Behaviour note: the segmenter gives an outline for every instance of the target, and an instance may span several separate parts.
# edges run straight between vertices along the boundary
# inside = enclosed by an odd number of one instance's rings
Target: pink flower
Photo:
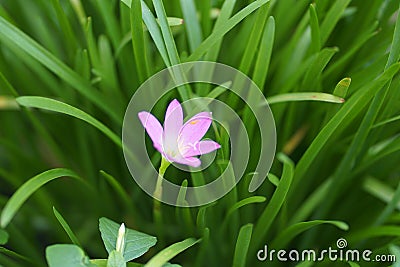
[[[158,120],[149,112],[139,112],[138,116],[142,124],[153,142],[154,147],[158,150],[167,161],[197,167],[201,165],[201,160],[194,156],[197,156],[209,153],[221,147],[218,143],[210,140],[201,140],[208,130],[212,121],[211,113],[207,112],[202,112],[197,114],[191,118],[183,125],[183,113],[182,108],[178,100],[174,99],[169,105],[167,109],[163,128]]]

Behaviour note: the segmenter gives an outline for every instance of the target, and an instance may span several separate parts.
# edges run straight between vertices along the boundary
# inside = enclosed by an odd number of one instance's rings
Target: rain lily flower
[[[197,114],[191,118],[185,123],[183,123],[183,111],[181,105],[178,100],[174,99],[169,105],[165,114],[164,129],[158,120],[149,112],[139,112],[138,116],[142,124],[153,142],[154,147],[158,150],[167,161],[197,167],[201,165],[201,160],[195,156],[197,156],[209,153],[220,148],[219,144],[210,140],[201,140],[208,130],[212,122],[211,112],[202,112]]]

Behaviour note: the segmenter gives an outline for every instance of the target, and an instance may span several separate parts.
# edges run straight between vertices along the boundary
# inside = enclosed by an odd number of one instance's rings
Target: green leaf
[[[96,265],[92,264],[89,259],[81,248],[75,245],[60,244],[58,245],[53,245],[46,248],[46,257],[49,267],[96,267]]]
[[[23,204],[30,196],[42,186],[51,181],[58,178],[67,176],[72,178],[81,179],[75,173],[70,170],[66,169],[59,168],[46,171],[30,179],[21,186],[12,196],[6,204],[1,214],[0,224],[2,228],[6,227]]]
[[[161,267],[165,264],[170,260],[180,253],[201,241],[201,239],[188,238],[180,242],[174,244],[164,249],[154,256],[145,266],[146,267]]]
[[[242,226],[239,232],[235,248],[233,263],[233,267],[242,267],[246,266],[246,259],[251,239],[252,232],[253,228],[253,224],[247,224],[243,226]]]
[[[0,230],[0,245],[3,245],[7,243],[8,241],[9,236],[7,232],[5,230],[1,229]]]
[[[330,35],[335,27],[335,26],[341,17],[348,4],[352,1],[350,0],[338,0],[336,1],[335,1],[325,17],[322,23],[320,28],[321,36],[321,41],[322,47],[328,39]]]
[[[107,263],[108,263],[106,259],[93,259],[95,260],[90,260],[90,261],[93,265],[94,263],[96,267],[107,267]],[[127,267],[141,267],[144,265],[142,264],[131,262],[129,262],[125,264],[127,264]]]
[[[333,95],[344,98],[347,96],[347,93],[351,83],[351,78],[344,78],[337,84],[334,90]]]
[[[343,103],[346,101],[342,98],[331,94],[324,93],[312,92],[303,92],[301,93],[292,93],[282,94],[274,96],[267,98],[268,104],[273,104],[286,102],[307,101],[317,101],[333,103]]]
[[[163,2],[160,0],[152,0],[157,16],[161,30],[165,45],[170,61],[172,65],[175,65],[180,63],[180,61],[178,53],[176,46],[171,30],[170,26],[169,26],[167,17]]]
[[[348,262],[349,266],[354,267],[359,267],[360,265],[354,262]]]
[[[199,46],[203,39],[201,26],[197,18],[196,8],[195,3],[193,0],[180,0],[181,7],[185,24],[186,31],[188,38],[190,50],[192,52]]]
[[[312,54],[317,53],[320,51],[321,47],[321,37],[319,23],[317,13],[315,8],[315,4],[310,4],[309,13],[310,13],[310,17],[311,37],[311,48]]]
[[[237,202],[228,210],[226,218],[227,217],[233,213],[233,212],[242,207],[250,204],[257,203],[261,203],[266,201],[266,198],[262,196],[252,196],[245,199],[243,199]]]
[[[74,244],[80,247],[82,247],[80,244],[79,240],[77,238],[68,224],[62,216],[56,209],[57,208],[53,207],[53,211],[55,216],[67,234],[73,243]]]
[[[148,78],[149,74],[149,66],[147,58],[147,52],[144,35],[144,31],[142,25],[143,25],[142,20],[142,9],[141,0],[133,0],[133,6],[130,10],[131,34],[130,36],[132,40],[133,49],[136,66],[139,76],[141,84]]]
[[[57,112],[71,116],[77,118],[86,122],[95,127],[102,132],[113,141],[117,145],[122,148],[122,142],[120,138],[102,123],[90,115],[79,109],[68,104],[52,99],[43,97],[31,96],[27,96],[23,97],[19,97],[16,99],[19,104],[26,107],[37,108]]]
[[[382,226],[370,227],[357,231],[358,232],[353,232],[348,236],[347,241],[350,243],[354,243],[364,241],[370,238],[385,237],[394,237],[399,238],[400,236],[400,227],[398,226],[389,225],[386,225]]]
[[[125,203],[127,205],[131,205],[131,199],[130,197],[118,180],[111,175],[102,170],[101,169],[100,173],[107,181],[115,191],[121,198]]]
[[[105,98],[92,87],[89,82],[85,80],[39,44],[24,33],[1,17],[0,18],[0,40],[5,39],[14,45],[30,55],[57,75],[100,108],[113,118],[116,122],[120,122],[122,117],[122,109],[120,114],[116,110],[110,107]]]
[[[227,33],[244,19],[249,15],[271,0],[258,0],[253,2],[244,8],[232,17],[226,22],[222,24],[219,28],[216,28],[208,38],[200,44],[200,45],[185,61],[187,62],[199,60],[206,52],[213,48],[214,43],[215,44],[224,37],[226,33]]]
[[[278,186],[280,181],[278,177],[275,175],[271,173],[268,174],[268,179],[273,185],[277,187]]]
[[[258,56],[255,64],[254,71],[253,79],[260,89],[263,90],[267,76],[271,59],[275,35],[275,22],[274,17],[270,16],[267,21],[263,34],[260,45]]]
[[[254,250],[261,244],[279,211],[281,208],[285,200],[290,187],[291,186],[294,173],[294,164],[288,157],[281,153],[278,155],[278,159],[284,164],[282,176],[280,180],[279,184],[266,208],[264,210],[258,220],[255,226],[252,245],[252,250]],[[250,253],[251,256],[255,253]]]
[[[109,255],[107,262],[107,267],[126,267],[126,263],[124,257],[121,252],[114,250]]]
[[[382,88],[398,71],[400,67],[400,64],[395,64],[386,71],[378,78],[370,84],[366,85],[366,88],[360,89],[349,98],[344,105],[319,133],[302,157],[296,167],[295,177],[293,185],[293,192],[296,192],[296,196],[299,197],[299,193],[302,189],[297,190],[301,180],[302,187],[308,188],[307,187],[303,178],[312,163],[329,140],[332,135],[339,129],[343,129],[347,125],[358,115],[372,98],[374,94]]]
[[[391,266],[394,267],[400,267],[400,260],[399,262],[400,256],[400,248],[399,246],[391,245],[390,244],[389,249],[390,253],[396,257],[396,262]]]
[[[126,229],[125,240],[125,247],[123,255],[126,262],[127,262],[139,257],[148,251],[149,249],[155,245],[157,241],[156,237],[151,236],[131,229]],[[99,219],[99,227],[103,241],[108,253],[110,253],[116,249],[116,243],[120,226],[120,225],[104,217]]]
[[[284,230],[272,241],[271,246],[272,247],[278,249],[284,248],[291,240],[301,233],[321,224],[330,224],[342,230],[348,231],[349,227],[346,223],[339,221],[316,220],[313,221],[303,222],[302,222],[292,225],[288,227]]]
[[[321,75],[323,71],[332,58],[339,50],[339,49],[335,47],[333,48],[325,48],[318,53],[318,54],[314,56],[314,59],[308,69],[305,75],[304,79],[302,83],[302,88],[312,88],[316,87],[318,83],[317,82]]]
[[[159,24],[151,11],[147,5],[143,0],[141,0],[142,12],[142,18],[155,44],[166,66],[171,66],[171,65],[166,48],[160,29]],[[129,8],[131,5],[132,0],[122,0],[122,2],[126,4]]]

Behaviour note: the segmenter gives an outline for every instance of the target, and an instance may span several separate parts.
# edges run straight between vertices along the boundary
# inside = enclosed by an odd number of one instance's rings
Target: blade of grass
[[[172,65],[177,65],[181,63],[175,42],[172,34],[171,29],[168,24],[168,21],[165,9],[162,0],[152,0],[158,18],[162,34],[166,48],[170,61]],[[183,101],[188,100],[191,94],[191,90],[189,86],[184,85],[178,88],[179,93]],[[174,77],[179,81],[183,81],[183,75],[184,75],[180,69],[179,69],[174,73]]]
[[[321,36],[321,43],[322,47],[325,44],[336,25],[337,23],[340,19],[344,11],[348,5],[351,1],[352,0],[339,0],[334,2],[326,15],[322,23],[320,28]]]
[[[271,0],[258,0],[253,2],[240,11],[232,17],[225,23],[220,26],[219,28],[215,29],[211,35],[201,43],[199,47],[184,61],[186,62],[195,61],[200,59],[205,53],[212,49],[214,44],[215,44],[224,37],[226,33],[227,33],[249,15],[255,11],[269,2]]]
[[[344,125],[348,125],[363,109],[376,92],[380,90],[399,70],[400,64],[395,64],[386,71],[378,78],[371,83],[356,92],[353,96],[348,99],[344,105],[338,112],[319,133],[312,143],[303,155],[296,167],[295,177],[291,193],[296,192],[296,198],[300,200],[304,193],[305,189],[310,181],[303,178],[308,169],[319,153],[336,131],[344,128]],[[301,184],[303,188],[297,188]]]
[[[264,240],[266,235],[279,211],[286,199],[287,194],[292,183],[294,172],[294,164],[288,157],[283,154],[278,154],[278,159],[284,164],[282,176],[279,184],[267,206],[263,211],[258,220],[255,226],[252,245],[250,251],[251,251],[250,256],[255,255],[255,252]]]
[[[233,261],[233,265],[231,266],[238,267],[242,267],[246,266],[246,260],[247,254],[251,239],[253,227],[253,224],[247,224],[243,226],[240,229],[236,244],[235,249]]]
[[[141,0],[142,12],[142,18],[155,44],[164,62],[167,67],[171,66],[171,64],[167,51],[160,29],[159,25],[156,19],[151,11],[147,5],[143,0]],[[121,0],[129,7],[131,7],[131,1],[133,0]]]
[[[149,70],[149,66],[147,58],[147,51],[145,42],[143,26],[142,19],[142,5],[140,0],[133,0],[132,4],[132,8],[130,10],[131,34],[133,49],[134,56],[136,65],[136,69],[139,75],[140,83],[143,83],[149,76],[150,71]]]
[[[319,52],[321,48],[321,36],[318,18],[317,13],[315,8],[315,4],[310,4],[309,13],[310,11],[310,17],[311,37],[311,54],[314,54]]]
[[[200,45],[203,39],[203,36],[201,27],[197,17],[195,2],[192,0],[180,0],[180,3],[183,15],[186,32],[187,33],[190,50],[191,53]]]
[[[254,69],[253,79],[260,89],[263,90],[267,76],[273,48],[275,35],[275,22],[274,17],[270,16],[267,21],[260,44],[260,48]]]
[[[108,137],[117,145],[122,149],[122,141],[118,136],[102,123],[90,115],[72,106],[62,102],[49,98],[32,96],[32,97],[25,96],[23,97],[18,97],[17,102],[21,105],[26,107],[37,108],[57,112],[71,116],[77,118],[86,122],[93,126],[102,132]]]
[[[74,244],[80,247],[82,247],[78,239],[66,221],[63,217],[57,210],[54,206],[53,209],[54,214],[58,221],[61,225],[64,230],[65,231],[72,242]]]
[[[59,168],[55,169],[49,170],[33,177],[23,184],[11,197],[8,201],[1,213],[0,224],[2,228],[6,227],[18,211],[19,209],[30,196],[41,187],[47,183],[55,179],[66,176],[80,180],[81,178],[71,171],[71,170]]]
[[[234,212],[240,208],[250,204],[266,202],[266,198],[262,196],[252,196],[245,199],[243,199],[235,203],[228,211],[226,216],[227,218]]]
[[[95,104],[117,122],[121,122],[122,114],[111,108],[103,96],[96,92],[96,91],[87,81],[83,79],[76,73],[57,58],[20,30],[2,18],[0,16],[0,39],[6,39],[13,43],[17,47],[26,52],[61,78],[67,83]]]
[[[268,103],[269,105],[279,103],[287,102],[306,101],[316,101],[334,103],[344,103],[345,101],[344,99],[331,94],[314,92],[303,92],[299,93],[291,93],[278,95],[267,98]],[[267,103],[262,103],[265,104]]]
[[[145,267],[161,267],[177,255],[187,249],[201,241],[201,239],[188,238],[180,242],[174,244],[164,249],[155,255],[148,263],[143,266]]]
[[[318,215],[324,217],[332,206],[334,201],[340,193],[346,181],[345,177],[350,173],[352,168],[359,153],[363,151],[363,146],[365,143],[375,120],[384,103],[385,98],[389,90],[391,81],[393,79],[389,79],[384,89],[378,91],[373,100],[357,131],[355,136],[334,174],[331,189],[328,193],[327,201],[323,203]],[[400,56],[400,16],[398,16],[392,44],[385,70],[387,70],[396,63]]]
[[[278,249],[285,248],[289,242],[295,238],[295,237],[303,232],[308,230],[316,226],[323,224],[329,224],[335,226],[340,229],[346,231],[349,229],[349,226],[345,223],[341,221],[313,220],[315,221],[309,221],[297,223],[288,227],[280,233],[274,239],[271,243],[271,247]]]

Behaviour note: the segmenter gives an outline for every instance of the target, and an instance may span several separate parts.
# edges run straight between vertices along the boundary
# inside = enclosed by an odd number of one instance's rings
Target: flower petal
[[[153,142],[153,146],[160,152],[162,152],[162,143],[163,129],[160,123],[151,113],[143,111],[138,113],[138,116],[142,124]]]
[[[191,157],[206,154],[218,149],[221,147],[217,142],[210,140],[205,140],[197,143],[193,146],[192,147],[188,147],[187,150],[183,151],[182,152],[183,156],[186,157]]]
[[[169,151],[177,151],[177,141],[179,133],[183,123],[183,113],[182,108],[178,100],[174,99],[169,105],[166,112],[164,124],[163,145],[164,151],[168,152]]]
[[[201,163],[200,159],[199,159],[195,157],[189,157],[185,158],[174,158],[173,161],[179,164],[187,165],[193,167],[198,167],[202,164]]]
[[[194,146],[207,132],[212,122],[211,113],[207,112],[202,112],[197,114],[188,120],[183,126],[179,134],[178,143],[185,146],[190,145]]]

